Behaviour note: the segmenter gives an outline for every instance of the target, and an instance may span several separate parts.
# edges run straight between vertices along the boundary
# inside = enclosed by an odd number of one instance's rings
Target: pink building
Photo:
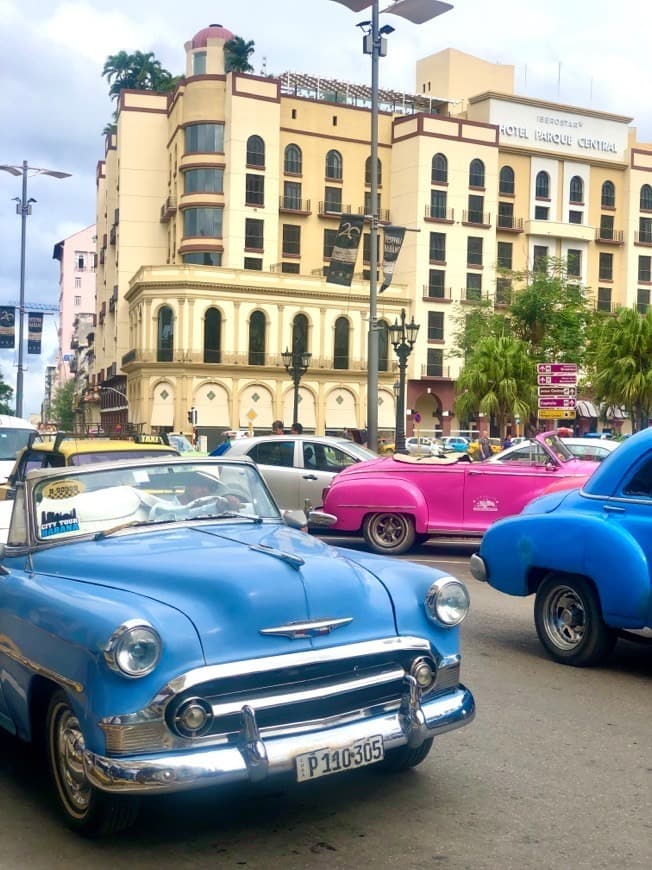
[[[96,241],[96,226],[92,225],[55,244],[52,257],[60,262],[59,287],[59,315],[58,346],[55,385],[60,386],[71,377],[70,361],[74,354],[71,346],[75,321],[79,315],[95,315]]]

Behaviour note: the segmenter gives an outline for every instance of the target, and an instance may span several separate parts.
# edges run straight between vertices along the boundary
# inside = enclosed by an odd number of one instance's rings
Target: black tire
[[[84,738],[76,715],[65,692],[58,690],[53,693],[49,704],[46,723],[46,750],[49,769],[58,805],[68,825],[77,832],[89,837],[108,835],[131,826],[137,817],[139,806],[138,798],[108,794],[93,787],[86,778],[83,765]]]
[[[593,665],[603,660],[612,650],[617,639],[617,633],[608,627],[603,619],[598,596],[590,582],[581,576],[551,573],[544,579],[536,593],[534,612],[536,630],[540,640],[549,655],[558,662],[579,667]]]
[[[387,772],[396,773],[404,771],[419,765],[428,756],[433,744],[433,737],[425,741],[418,747],[412,748],[407,745],[402,746],[388,751],[384,759],[375,766],[381,770]]]
[[[377,553],[387,555],[397,555],[406,552],[413,546],[416,536],[413,518],[407,515],[385,512],[368,515],[365,519],[363,527],[363,533],[367,544],[371,550]]]

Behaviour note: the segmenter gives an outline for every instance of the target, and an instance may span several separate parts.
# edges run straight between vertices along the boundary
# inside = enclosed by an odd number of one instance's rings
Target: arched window
[[[652,210],[652,186],[646,184],[641,187],[640,196],[640,209],[643,210],[648,211]]]
[[[265,314],[261,311],[254,311],[251,315],[249,323],[249,347],[248,356],[249,365],[264,365],[265,361],[266,325],[266,321]]]
[[[365,163],[365,185],[370,186],[371,184],[371,157],[368,157]],[[378,186],[382,185],[382,165],[380,159],[377,160],[377,164]]]
[[[265,145],[263,139],[257,135],[251,135],[247,141],[246,154],[246,162],[248,166],[253,166],[259,168],[264,168],[265,164]]]
[[[549,199],[550,191],[550,179],[548,173],[544,171],[541,171],[537,173],[535,185],[535,194],[537,198]]]
[[[469,168],[469,187],[485,187],[485,168],[483,162],[477,158],[471,161]]]
[[[336,150],[329,150],[326,156],[325,165],[325,177],[332,180],[342,180],[343,174],[343,164],[341,154]]]
[[[601,195],[601,203],[602,207],[611,208],[615,207],[615,185],[610,181],[605,181],[602,186]]]
[[[389,365],[389,358],[388,354],[389,344],[389,334],[387,321],[382,320],[378,320],[378,367],[379,371],[388,371]]]
[[[294,144],[290,144],[285,148],[284,157],[284,171],[285,173],[298,175],[302,173],[302,153],[300,148]]]
[[[302,314],[297,314],[293,320],[292,335],[292,352],[298,354],[308,351],[308,320],[306,316]]]
[[[174,335],[173,314],[172,309],[166,306],[159,308],[157,323],[157,362],[171,362],[173,358]]]
[[[448,162],[446,156],[441,153],[436,153],[432,159],[431,174],[431,183],[448,183]]]
[[[570,183],[570,187],[569,202],[576,204],[580,204],[584,202],[584,184],[582,178],[579,176],[572,176]]]
[[[349,369],[349,336],[350,326],[347,317],[340,317],[335,321],[334,344],[334,369]]]
[[[503,166],[500,171],[499,180],[499,193],[506,195],[513,195],[515,190],[514,179],[515,179],[514,170],[509,166]]]
[[[221,329],[222,321],[221,312],[215,308],[209,308],[206,312],[204,324],[204,363],[221,363]]]

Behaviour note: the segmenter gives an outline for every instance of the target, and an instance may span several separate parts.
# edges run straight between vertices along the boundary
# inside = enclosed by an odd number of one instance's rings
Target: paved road
[[[414,560],[431,562],[469,581],[473,609],[463,628],[463,679],[474,691],[478,707],[477,719],[468,727],[440,738],[433,753],[417,770],[394,777],[380,775],[370,769],[301,786],[285,783],[257,791],[238,790],[161,798],[148,802],[138,829],[100,844],[81,840],[60,825],[50,803],[45,782],[30,752],[8,736],[0,737],[0,868],[71,868],[210,868],[378,868],[472,870],[550,870],[554,868],[647,870],[652,864],[652,651],[621,642],[607,667],[585,671],[552,664],[542,653],[533,629],[531,601],[504,597],[469,578],[467,564],[472,547],[427,545],[409,556]]]

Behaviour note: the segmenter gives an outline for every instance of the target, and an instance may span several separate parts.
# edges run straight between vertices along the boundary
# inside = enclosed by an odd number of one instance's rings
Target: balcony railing
[[[635,235],[635,243],[642,245],[652,245],[652,231],[645,231],[641,232],[636,230]]]
[[[351,208],[350,204],[346,205],[339,203],[324,201],[319,201],[319,209],[318,213],[320,217],[339,217],[343,214],[351,214]]]
[[[437,287],[431,287],[425,283],[423,286],[423,299],[430,301],[451,301],[452,297],[452,288],[450,287],[441,288]]]
[[[450,378],[450,366],[442,366],[423,364],[421,367],[421,377]]]
[[[378,209],[378,219],[380,223],[390,223],[390,209]],[[363,206],[358,208],[357,213],[358,215],[369,216],[371,212]]]
[[[490,214],[486,212],[474,210],[464,210],[463,213],[462,223],[465,224],[475,225],[485,227],[490,227]]]
[[[524,226],[523,218],[517,218],[512,215],[501,215],[499,214],[497,218],[497,229],[506,230],[514,232],[523,232]]]
[[[426,204],[425,209],[425,216],[426,220],[439,221],[449,223],[454,223],[454,208],[446,209],[434,208]]]
[[[167,222],[176,211],[177,207],[177,201],[176,196],[168,196],[161,207],[160,216],[160,222]]]
[[[602,227],[596,228],[596,234],[595,236],[596,242],[602,243],[622,245],[624,242],[624,234],[623,230],[617,230],[612,228]],[[649,240],[652,245],[652,235],[650,235]]]
[[[165,354],[168,358],[164,360],[157,359],[158,355],[155,350],[149,351],[138,349],[132,349],[122,356],[121,363],[122,367],[132,363],[155,363],[175,365],[183,364],[192,365],[201,365],[208,364],[223,367],[268,367],[283,369],[284,365],[281,354],[265,354],[244,352],[238,353],[220,352],[218,361],[206,360],[204,351],[195,351],[182,349],[174,350],[171,356],[167,350]],[[310,362],[310,370],[335,370],[334,359],[330,357],[313,358]],[[348,366],[343,370],[361,372],[366,370],[368,364],[366,359],[349,359]],[[394,371],[394,364],[392,360],[391,366],[388,370]],[[340,361],[340,365],[337,370],[342,370]]]
[[[299,199],[293,196],[287,196],[281,195],[279,198],[279,210],[283,212],[290,212],[309,215],[311,212],[311,200],[307,199]]]

